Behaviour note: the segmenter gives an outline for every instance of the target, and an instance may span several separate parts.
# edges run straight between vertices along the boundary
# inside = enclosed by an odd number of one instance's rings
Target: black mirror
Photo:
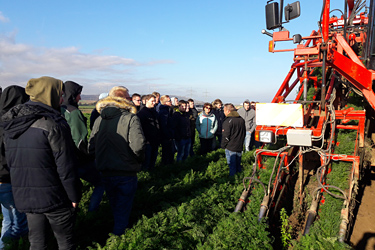
[[[285,15],[285,19],[287,23],[288,21],[296,18],[300,16],[300,2],[298,1],[291,4],[288,4],[284,9]]]
[[[265,9],[266,11],[266,25],[268,30],[272,30],[276,28],[281,26],[281,24],[279,18],[279,6],[277,2],[272,2],[274,3],[267,4]]]

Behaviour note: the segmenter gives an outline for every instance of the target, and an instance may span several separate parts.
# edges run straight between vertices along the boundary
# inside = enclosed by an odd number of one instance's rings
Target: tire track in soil
[[[364,181],[364,189],[362,197],[359,197],[360,204],[359,207],[350,241],[351,246],[355,249],[362,250],[375,250],[375,169],[373,166],[372,169],[365,174]]]

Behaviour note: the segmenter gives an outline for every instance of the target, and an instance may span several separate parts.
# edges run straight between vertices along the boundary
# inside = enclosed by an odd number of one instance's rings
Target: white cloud
[[[53,48],[37,47],[25,44],[17,44],[15,41],[15,34],[10,35],[0,35],[0,84],[3,88],[9,85],[14,84],[24,86],[29,79],[46,75],[58,78],[64,81],[71,80],[78,82],[84,86],[83,94],[95,94],[101,92],[109,86],[122,85],[133,85],[137,86],[150,84],[150,81],[157,81],[159,78],[148,79],[138,76],[141,68],[161,64],[170,64],[175,62],[168,60],[156,60],[148,62],[139,62],[134,59],[110,55],[102,55],[82,53],[77,47]]]
[[[1,11],[0,12],[0,22],[4,22],[3,23],[11,21],[8,19],[10,18],[5,17]]]

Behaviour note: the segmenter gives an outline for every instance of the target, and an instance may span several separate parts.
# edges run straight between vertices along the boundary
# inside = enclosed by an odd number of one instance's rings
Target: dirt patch
[[[359,207],[353,230],[350,240],[350,243],[354,249],[359,249],[371,250],[375,249],[375,172],[373,167],[372,170],[364,176],[365,187],[361,198]]]
[[[313,171],[305,169],[304,170],[303,183],[302,204],[300,204],[300,179],[297,179],[296,185],[295,185],[293,205],[294,208],[292,213],[289,218],[289,223],[293,229],[292,236],[293,239],[297,239],[300,237],[304,230],[308,207],[308,203],[310,203],[311,198],[307,198],[307,195],[312,193],[312,192],[316,187],[316,182],[311,178],[314,178]]]

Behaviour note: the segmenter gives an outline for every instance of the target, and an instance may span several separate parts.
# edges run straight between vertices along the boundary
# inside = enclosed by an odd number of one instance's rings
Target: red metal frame
[[[372,83],[375,78],[375,71],[366,69],[361,60],[352,49],[351,46],[354,42],[364,42],[366,39],[366,34],[361,32],[359,36],[352,36],[344,37],[341,31],[336,31],[330,32],[330,28],[343,28],[344,18],[329,18],[330,8],[330,0],[325,0],[325,5],[323,8],[323,14],[321,22],[322,27],[321,31],[313,31],[310,36],[304,37],[305,43],[299,45],[294,49],[274,50],[274,45],[271,52],[279,52],[294,51],[294,62],[280,87],[272,100],[272,103],[282,103],[286,101],[290,93],[298,86],[299,90],[293,103],[297,103],[303,93],[303,83],[305,79],[309,80],[313,80],[315,89],[321,84],[316,77],[312,76],[312,70],[309,75],[304,67],[309,68],[322,67],[323,54],[326,53],[326,67],[331,67],[335,73],[334,75],[339,74],[346,78],[352,85],[362,93],[371,107],[375,110],[375,94],[372,89]],[[338,155],[333,152],[325,156],[334,161],[339,161],[352,162],[351,182],[355,179],[359,179],[360,169],[360,163],[359,148],[363,148],[365,144],[365,131],[366,111],[356,111],[351,108],[344,110],[335,110],[336,125],[335,129],[348,129],[357,131],[357,137],[355,142],[355,148],[351,155]],[[306,122],[309,117],[319,116],[319,119],[316,127],[305,127],[296,129],[307,129],[312,130],[312,136],[321,136],[323,132],[323,126],[327,118],[327,108],[317,110],[313,110],[314,104],[305,104],[304,114]],[[295,157],[290,155],[286,152],[281,153],[266,151],[262,149],[256,149],[256,160],[259,168],[264,168],[262,158],[265,156],[276,157],[285,155],[284,161],[284,165],[288,166]],[[282,135],[286,135],[288,130],[297,128],[272,126],[256,126],[257,131],[264,130],[273,131],[276,136]],[[288,31],[273,32],[272,43],[294,40],[289,35]],[[329,101],[331,95],[334,87],[335,77],[332,77],[328,85],[324,101]],[[359,17],[354,18],[354,24],[365,24],[369,21],[363,12]],[[347,0],[349,16],[352,11],[354,6],[354,0]],[[301,153],[298,158],[300,169],[303,174],[303,169],[304,159]],[[357,121],[357,125],[345,125],[352,120]],[[300,188],[300,197],[302,197],[302,186]],[[320,100],[320,97],[314,97],[314,100]],[[277,190],[272,190],[273,196]],[[273,186],[276,188],[276,179]],[[351,197],[351,189],[348,197]]]

